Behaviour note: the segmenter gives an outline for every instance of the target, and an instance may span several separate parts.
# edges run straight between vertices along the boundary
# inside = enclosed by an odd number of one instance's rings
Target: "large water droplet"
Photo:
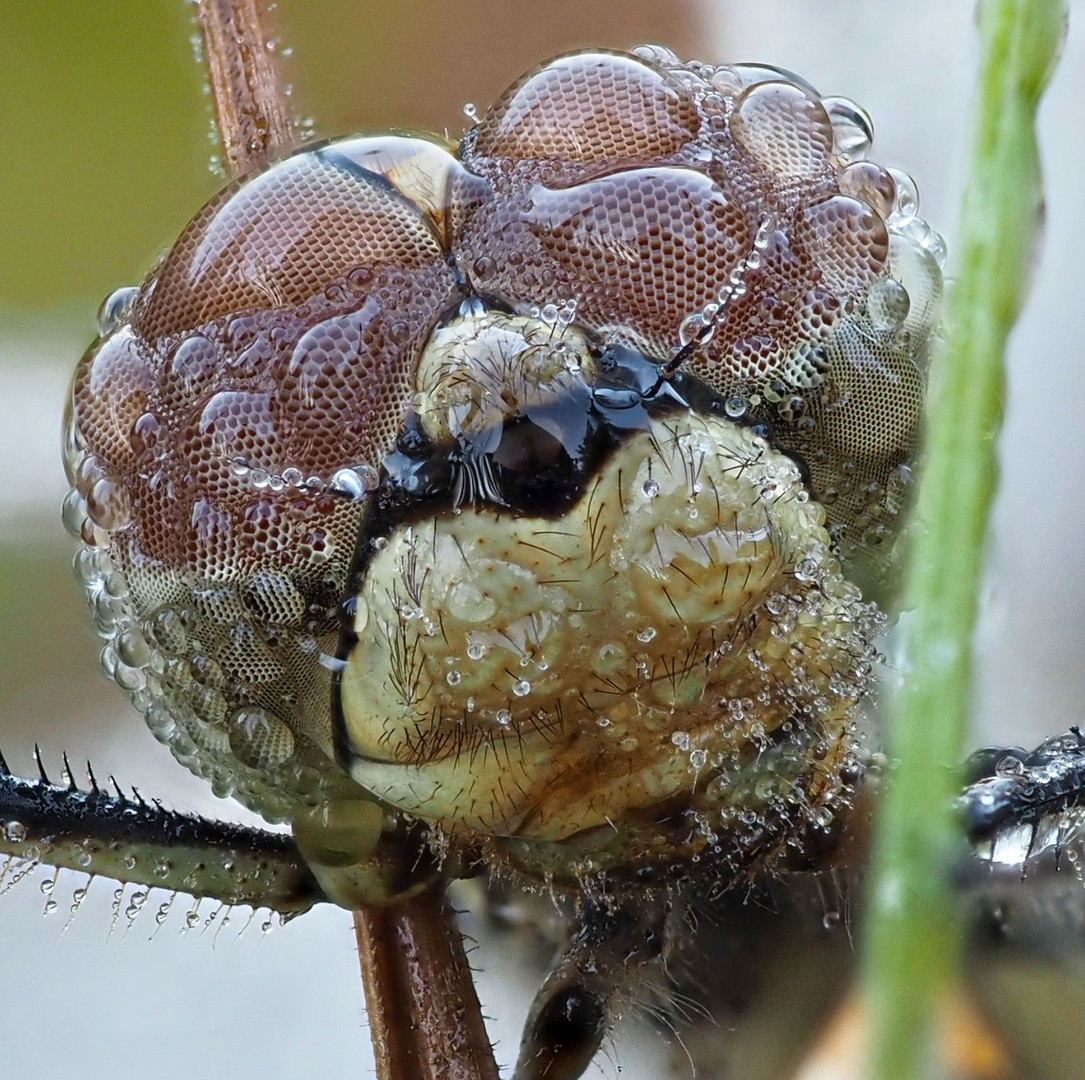
[[[869,152],[874,136],[873,123],[868,113],[853,101],[842,97],[826,97],[822,102],[828,113],[833,126],[834,148],[837,155],[852,160],[862,159]]]
[[[139,290],[135,285],[116,289],[105,298],[99,307],[98,316],[98,331],[100,336],[104,338],[111,334],[120,327],[125,320],[133,302]]]

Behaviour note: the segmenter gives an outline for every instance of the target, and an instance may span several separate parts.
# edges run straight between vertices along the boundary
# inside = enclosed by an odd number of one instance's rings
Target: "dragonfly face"
[[[509,861],[531,877],[581,886],[596,874],[636,874],[641,883],[684,877],[703,855],[724,877],[766,870],[840,813],[860,772],[851,713],[868,686],[880,618],[844,573],[876,579],[888,557],[906,487],[940,285],[939,241],[917,217],[911,181],[865,160],[870,130],[860,111],[772,68],[683,64],[664,49],[570,55],[527,73],[467,135],[456,153],[436,142],[402,137],[352,139],[301,152],[223,192],[196,217],[144,284],[105,302],[100,338],[77,368],[67,431],[68,522],[86,543],[78,561],[107,644],[102,661],[183,763],[271,819],[291,821],[306,837],[314,814],[358,803],[358,862],[375,847],[385,812],[419,817],[470,860]]]

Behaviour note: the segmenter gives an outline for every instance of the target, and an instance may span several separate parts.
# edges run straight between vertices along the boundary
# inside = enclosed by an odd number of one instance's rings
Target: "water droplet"
[[[463,112],[466,118],[473,124],[478,123],[478,111],[476,105],[470,102],[466,102],[463,107]]]
[[[688,733],[684,731],[674,731],[671,736],[671,741],[673,745],[684,751],[689,749],[690,743],[690,737]]]
[[[941,271],[945,269],[948,254],[945,238],[934,229],[930,229],[921,246],[932,256]]]
[[[364,489],[367,493],[375,491],[380,485],[380,477],[378,469],[369,463],[362,463],[355,466],[355,470],[361,479]]]
[[[702,749],[698,748],[690,751],[689,760],[691,769],[698,771],[704,767],[707,761],[707,752]]]
[[[77,539],[81,538],[86,515],[86,506],[84,500],[77,489],[71,489],[65,498],[62,505],[62,522],[67,532]]]
[[[648,498],[654,498],[658,495],[660,488],[659,484],[654,478],[648,478],[643,482],[642,487],[643,494]]]
[[[655,638],[657,631],[655,627],[649,626],[643,628],[637,632],[636,637],[639,642],[643,643],[647,643],[651,641]]]
[[[511,724],[512,718],[511,712],[507,709],[501,709],[496,712],[495,719],[500,726],[508,726]]]
[[[132,668],[142,668],[149,663],[151,656],[151,651],[144,636],[138,629],[130,628],[118,635],[116,642],[116,651],[120,661]]]
[[[98,315],[98,328],[99,336],[104,338],[116,331],[127,317],[133,302],[139,291],[137,287],[131,286],[116,289],[105,298],[99,308]]]
[[[488,256],[481,256],[475,259],[472,268],[475,277],[479,280],[485,280],[493,275],[496,268],[496,264],[495,260]]]
[[[87,515],[91,522],[107,532],[111,532],[129,523],[131,510],[129,496],[126,486],[107,477],[97,480],[86,497]]]
[[[840,97],[828,97],[821,100],[828,113],[833,126],[834,151],[840,156],[850,160],[863,159],[869,151],[874,137],[873,123],[868,113],[854,102],[849,99]]]
[[[674,52],[662,45],[650,44],[643,44],[635,47],[631,50],[634,55],[660,67],[678,67],[682,64]]]
[[[892,277],[873,284],[868,294],[867,306],[869,318],[874,329],[888,332],[900,329],[907,318],[910,307],[910,297],[904,286]]]
[[[893,210],[890,216],[891,223],[909,218],[914,217],[919,210],[919,194],[917,185],[910,175],[899,170],[891,168],[888,171],[894,182],[896,189],[896,198]]]
[[[136,456],[145,462],[155,458],[161,435],[161,423],[156,415],[151,412],[144,412],[133,422],[129,437],[131,447]]]
[[[458,686],[462,680],[462,675],[460,671],[454,669],[446,672],[446,681],[449,686]]]
[[[379,472],[371,465],[363,463],[352,467],[339,469],[333,475],[328,485],[330,489],[341,493],[353,499],[361,499],[379,487]]]
[[[747,410],[747,404],[744,398],[739,395],[731,395],[724,401],[724,410],[727,416],[732,419],[739,419],[745,415]]]
[[[1016,777],[1023,777],[1026,772],[1026,767],[1023,761],[1015,755],[1007,753],[1000,758],[996,764],[994,773],[998,776],[1011,778]]]
[[[892,211],[896,197],[895,183],[887,170],[871,162],[858,161],[849,165],[839,174],[838,185],[841,193],[858,198],[870,205],[882,218],[887,218]]]
[[[25,841],[28,831],[26,825],[17,820],[10,820],[5,825],[5,837],[8,843],[20,843]]]
[[[701,335],[706,335],[708,328],[701,314],[697,312],[687,316],[681,321],[678,331],[678,335],[681,346],[686,347],[698,340],[705,340]]]
[[[265,769],[280,765],[293,756],[295,748],[295,737],[288,725],[275,714],[260,708],[243,708],[234,712],[229,718],[227,728],[230,749],[241,762],[254,768]]]

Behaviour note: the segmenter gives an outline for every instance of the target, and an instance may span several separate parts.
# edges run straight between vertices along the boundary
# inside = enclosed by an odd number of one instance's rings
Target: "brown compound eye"
[[[82,574],[98,598],[100,628],[110,637],[102,663],[131,692],[158,734],[191,767],[274,817],[290,816],[300,786],[312,795],[331,782],[328,672],[319,662],[334,652],[338,614],[366,493],[400,427],[420,350],[434,322],[457,294],[442,218],[447,175],[457,164],[445,149],[422,139],[356,139],[298,154],[226,190],[198,214],[138,291],[105,308],[101,338],[80,363],[73,384],[68,457],[75,487],[66,516],[91,545],[80,554]]]
[[[728,415],[752,424],[802,462],[816,496],[826,507],[834,541],[871,586],[879,583],[905,491],[921,408],[925,360],[940,291],[939,242],[919,220],[912,182],[864,160],[872,132],[863,111],[844,99],[820,98],[814,88],[778,69],[682,64],[664,50],[644,47],[636,59],[595,53],[560,58],[526,76],[505,95],[460,147],[465,166],[490,184],[492,194],[459,204],[456,238],[464,266],[484,268],[475,285],[521,305],[575,298],[578,323],[666,363],[682,348],[681,365],[728,400]]]
[[[539,179],[580,179],[609,165],[623,168],[676,155],[699,135],[701,115],[693,96],[671,75],[630,55],[588,52],[559,58],[531,72],[511,87],[485,115],[473,135],[472,157],[536,163]]]

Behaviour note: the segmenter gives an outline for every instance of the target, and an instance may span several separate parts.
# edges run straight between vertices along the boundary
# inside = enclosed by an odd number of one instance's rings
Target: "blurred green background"
[[[191,167],[208,150],[208,119],[201,105],[201,73],[191,58],[189,12],[183,4],[125,3],[83,5],[49,1],[33,5],[0,5],[0,131],[9,161],[0,175],[0,198],[5,220],[0,253],[0,303],[15,328],[51,309],[87,319],[87,308],[111,282],[128,280],[140,271],[154,247],[167,241],[185,221],[187,213],[215,188],[209,170]]]

